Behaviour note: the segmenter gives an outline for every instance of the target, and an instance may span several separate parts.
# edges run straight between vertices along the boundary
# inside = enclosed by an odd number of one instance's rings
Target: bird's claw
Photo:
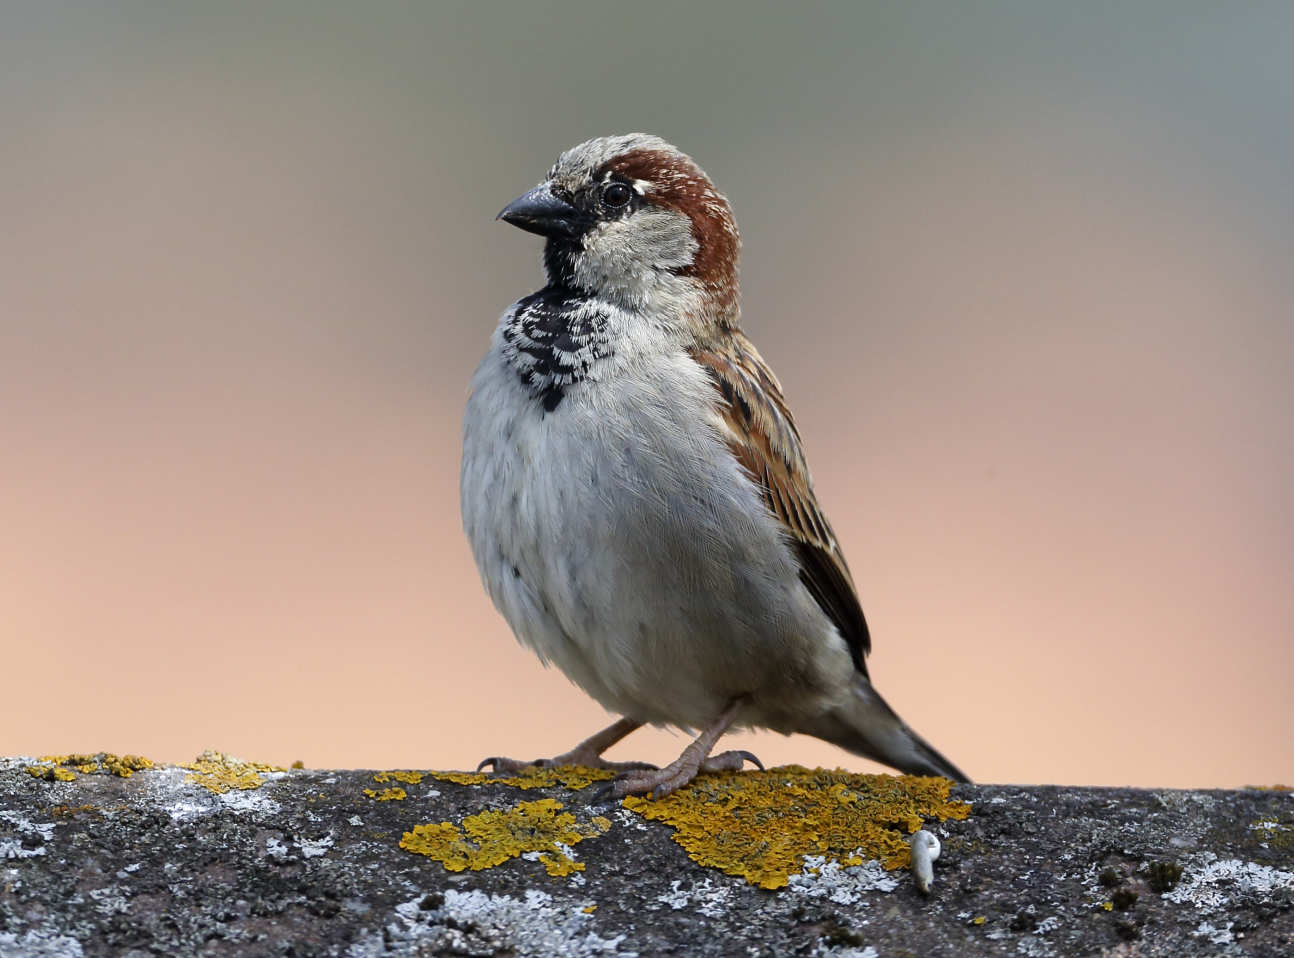
[[[492,773],[514,774],[523,769],[531,766],[548,764],[547,760],[540,760],[527,762],[499,756],[491,756],[481,760],[476,769],[477,773],[483,772],[489,765]]]
[[[710,756],[700,763],[699,771],[709,773],[729,771],[741,771],[747,761],[763,772],[765,767],[758,757],[748,750],[729,750],[716,755]]]

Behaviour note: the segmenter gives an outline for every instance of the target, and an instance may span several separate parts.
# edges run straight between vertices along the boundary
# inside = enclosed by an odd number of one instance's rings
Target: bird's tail
[[[802,731],[830,742],[851,752],[893,767],[908,774],[942,776],[957,782],[970,782],[968,776],[910,728],[892,709],[863,675],[856,675],[854,693],[847,703],[827,713]]]

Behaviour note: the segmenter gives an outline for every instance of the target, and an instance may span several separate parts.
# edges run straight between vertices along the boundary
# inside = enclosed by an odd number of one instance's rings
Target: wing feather
[[[799,435],[776,378],[744,334],[733,330],[720,341],[694,347],[691,357],[707,371],[716,388],[718,405],[727,431],[728,445],[740,464],[759,487],[770,513],[781,522],[799,563],[802,582],[845,639],[856,667],[866,676],[865,657],[870,652],[870,635],[849,569],[830,526],[817,503]]]

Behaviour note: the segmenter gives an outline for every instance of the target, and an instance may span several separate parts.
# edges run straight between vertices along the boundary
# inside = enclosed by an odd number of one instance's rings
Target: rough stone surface
[[[926,823],[943,844],[930,896],[919,894],[908,872],[809,860],[785,888],[770,892],[692,862],[665,826],[618,806],[590,808],[582,794],[558,786],[521,792],[503,784],[461,785],[430,778],[400,783],[363,771],[256,770],[250,777],[220,779],[175,766],[137,769],[127,778],[98,766],[68,782],[29,774],[33,759],[0,759],[0,956],[149,955],[745,955],[934,956],[987,955],[1288,955],[1294,953],[1294,794],[1279,790],[1191,791],[961,785],[952,794],[974,805],[967,820]],[[545,798],[557,799],[583,823],[601,813],[611,825],[566,851],[585,869],[551,876],[537,854],[522,855],[486,870],[449,872],[439,862],[400,849],[401,837],[415,827]]]

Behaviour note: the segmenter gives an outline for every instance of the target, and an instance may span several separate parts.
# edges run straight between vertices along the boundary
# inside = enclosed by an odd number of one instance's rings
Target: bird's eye
[[[612,182],[605,187],[602,194],[602,199],[605,205],[611,208],[621,208],[629,203],[633,195],[632,189],[626,184],[619,182]]]

